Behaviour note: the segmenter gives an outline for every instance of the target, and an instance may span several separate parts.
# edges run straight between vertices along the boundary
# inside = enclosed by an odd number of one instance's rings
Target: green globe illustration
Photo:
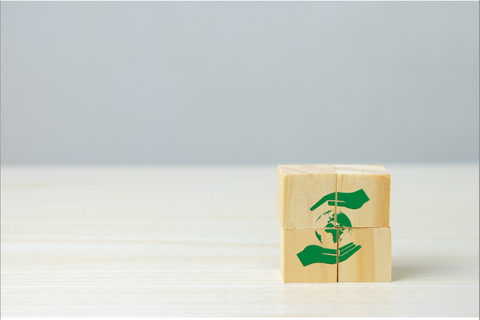
[[[334,248],[327,248],[317,245],[309,245],[302,251],[297,254],[300,261],[304,267],[314,263],[335,264],[345,261],[359,250],[361,249],[361,245],[357,245],[352,242],[341,247],[336,243],[343,239],[341,237],[347,229],[352,233],[352,223],[346,214],[342,212],[338,213],[332,213],[332,209],[323,213],[317,218],[316,223],[321,225],[320,229],[326,233],[331,235],[333,242],[338,245]],[[355,210],[361,208],[364,204],[370,200],[362,188],[354,192],[336,192],[325,195],[310,208],[312,212],[326,202],[329,206],[342,207]],[[322,236],[315,229],[315,234],[319,242],[323,244]]]
[[[334,243],[341,239],[341,235],[343,234],[345,230],[344,228],[351,228],[352,224],[350,220],[347,215],[342,212],[336,215],[335,213],[331,214],[331,210],[324,213],[317,218],[317,223],[324,215],[329,215],[328,223],[324,226],[325,232],[331,234]],[[320,242],[323,243],[320,235],[316,231],[316,235]],[[335,214],[337,217],[337,226],[335,226]]]

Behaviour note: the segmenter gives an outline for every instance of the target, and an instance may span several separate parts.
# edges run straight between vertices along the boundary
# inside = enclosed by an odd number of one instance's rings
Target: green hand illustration
[[[362,248],[352,242],[339,248],[337,253],[336,249],[325,248],[317,245],[309,245],[297,255],[303,266],[307,266],[314,263],[335,264],[345,261]],[[326,202],[331,206],[345,207],[351,209],[360,209],[364,204],[370,200],[362,188],[358,190],[350,193],[339,192],[327,194],[311,207],[309,211],[313,211]],[[327,214],[329,218],[325,226],[324,232],[331,234],[334,243],[339,242],[344,231],[348,230],[352,233],[352,224],[348,216],[342,212],[332,214],[332,209],[318,216],[316,223]],[[323,243],[321,235],[315,229],[315,234],[320,243]]]
[[[337,251],[334,249],[330,249],[315,245],[309,245],[301,252],[297,254],[303,266],[307,266],[314,263],[337,264]],[[355,245],[353,242],[343,246],[339,250],[339,262],[342,262],[346,260],[362,247],[359,245]]]
[[[361,208],[364,204],[370,200],[362,188],[356,191],[349,193],[337,192],[337,206],[344,207],[351,209],[357,209]],[[324,203],[328,201],[328,205],[333,206],[335,205],[335,192],[331,192],[333,193],[328,194],[323,197],[309,209],[313,211]]]
[[[339,263],[344,261],[346,260],[359,250],[361,249],[361,245],[356,245],[352,242],[344,246],[342,246],[339,250]]]
[[[330,249],[315,245],[308,245],[304,250],[297,254],[297,255],[301,262],[303,266],[307,266],[314,263],[337,264],[337,253],[335,249]]]
[[[312,211],[316,209],[324,203],[330,200],[335,201],[335,192],[331,192],[333,193],[328,194],[323,197],[316,203],[310,208],[310,211]]]
[[[337,206],[344,207],[351,209],[357,209],[361,208],[364,204],[370,200],[368,196],[366,194],[362,188],[354,192],[350,193],[337,192]],[[329,201],[328,204],[331,205],[335,205],[335,201]]]

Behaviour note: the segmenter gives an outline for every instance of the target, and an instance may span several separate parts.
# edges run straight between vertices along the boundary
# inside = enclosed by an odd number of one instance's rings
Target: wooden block
[[[337,183],[337,201],[336,212],[339,218],[341,212],[348,217],[351,227],[363,227],[389,228],[390,204],[390,174],[382,165],[332,165],[331,167],[335,170]],[[336,219],[336,226],[341,227],[350,227],[349,225],[341,225]],[[348,201],[341,201],[346,199]]]
[[[317,219],[324,213],[330,210],[335,213],[336,172],[330,165],[282,165],[278,167],[278,190],[277,217],[282,227],[286,229],[322,228],[326,226],[319,226]],[[313,210],[310,209],[324,196],[329,199]]]
[[[390,190],[390,175],[382,166],[370,165],[283,165],[278,167],[278,190],[277,217],[281,226],[280,267],[284,282],[326,282],[349,281],[391,281],[391,237],[389,225]]]
[[[330,229],[285,229],[281,227],[280,230],[281,237],[280,242],[280,267],[282,276],[285,283],[318,283],[337,282],[337,245],[338,237],[336,228]]]
[[[391,228],[345,228],[339,236],[339,249],[338,282],[386,282],[391,281]]]

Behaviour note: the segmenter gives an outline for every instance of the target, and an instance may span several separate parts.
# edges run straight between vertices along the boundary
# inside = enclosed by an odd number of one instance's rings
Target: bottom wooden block
[[[340,236],[339,243],[339,253],[338,276],[338,282],[384,282],[391,281],[391,228],[345,228]]]
[[[318,283],[337,282],[337,229],[286,229],[280,228],[281,237],[280,242],[280,267],[284,282],[289,283]]]

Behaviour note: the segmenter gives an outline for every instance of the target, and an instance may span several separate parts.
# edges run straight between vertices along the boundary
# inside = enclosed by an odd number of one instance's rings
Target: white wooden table
[[[2,167],[1,184],[2,243],[1,272],[2,316],[304,316],[479,316],[478,246],[479,236],[479,203],[478,164],[460,165],[385,166],[392,174],[391,222],[393,240],[393,282],[383,283],[283,284],[279,270],[279,225],[276,219],[276,167]]]

